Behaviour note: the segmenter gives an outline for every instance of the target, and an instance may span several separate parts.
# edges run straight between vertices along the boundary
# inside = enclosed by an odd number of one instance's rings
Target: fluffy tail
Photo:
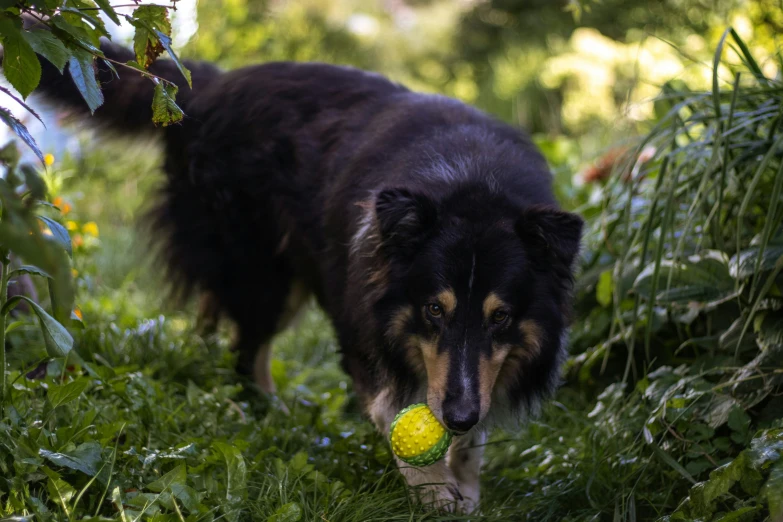
[[[105,125],[122,132],[142,131],[153,127],[151,106],[154,92],[154,83],[136,71],[117,65],[115,65],[119,79],[103,60],[97,60],[96,76],[101,86],[105,102],[93,114],[97,123]],[[149,72],[170,81],[178,86],[177,102],[187,115],[189,102],[193,99],[193,95],[221,74],[220,70],[212,64],[185,60],[184,65],[191,71],[193,88],[191,89],[173,61],[168,59],[159,59],[149,67]],[[51,104],[89,115],[89,109],[73,81],[67,66],[63,74],[44,58],[38,56],[42,66],[41,82],[35,92]],[[136,58],[131,50],[104,40],[101,46],[102,51],[108,59],[123,63]]]

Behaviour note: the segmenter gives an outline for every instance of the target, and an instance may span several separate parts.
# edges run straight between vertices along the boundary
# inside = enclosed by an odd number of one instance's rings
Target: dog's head
[[[553,207],[521,206],[498,194],[482,195],[481,191],[468,188],[441,201],[407,189],[386,189],[377,195],[374,208],[380,241],[380,252],[386,261],[386,296],[376,307],[388,341],[400,349],[406,361],[426,383],[428,405],[449,429],[461,434],[486,417],[493,399],[514,406],[553,390],[564,350],[562,339],[568,323],[573,262],[578,252],[582,227],[581,218]]]

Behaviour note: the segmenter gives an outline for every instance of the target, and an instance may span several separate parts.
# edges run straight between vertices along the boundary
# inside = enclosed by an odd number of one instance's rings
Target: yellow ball
[[[390,438],[392,450],[397,457],[409,464],[416,466],[424,466],[432,464],[445,456],[452,439],[452,434],[440,423],[426,404],[420,403],[406,407],[398,413],[391,425],[390,432]]]

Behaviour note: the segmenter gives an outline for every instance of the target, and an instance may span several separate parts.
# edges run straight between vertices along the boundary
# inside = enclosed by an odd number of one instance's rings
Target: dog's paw
[[[424,484],[417,486],[413,486],[412,491],[415,495],[417,499],[422,505],[430,507],[442,512],[459,514],[463,512],[462,505],[464,498],[456,484]]]

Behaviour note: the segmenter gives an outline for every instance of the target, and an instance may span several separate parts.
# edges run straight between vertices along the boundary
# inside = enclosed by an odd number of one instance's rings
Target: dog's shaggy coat
[[[332,318],[341,345],[343,365],[372,421],[385,433],[395,413],[408,404],[426,399],[436,416],[458,435],[447,459],[426,468],[402,470],[411,485],[424,484],[423,498],[470,511],[478,501],[478,474],[485,431],[499,421],[522,417],[556,386],[568,321],[573,262],[578,250],[582,224],[579,217],[559,210],[551,190],[551,176],[542,156],[524,133],[450,98],[414,93],[380,76],[345,67],[311,63],[271,63],[224,73],[205,63],[186,63],[194,75],[191,91],[171,61],[159,59],[149,70],[180,85],[179,102],[187,115],[183,123],[155,131],[151,123],[152,82],[124,69],[117,79],[102,62],[96,67],[106,100],[93,119],[124,132],[158,132],[165,143],[167,180],[152,218],[174,286],[185,294],[198,293],[207,313],[229,317],[237,326],[238,371],[253,374],[265,392],[275,391],[269,371],[269,342],[311,294]],[[64,76],[42,58],[43,75],[39,91],[47,99],[79,112],[87,109],[67,72]],[[108,57],[121,62],[133,59],[133,52],[107,43],[102,48]]]

